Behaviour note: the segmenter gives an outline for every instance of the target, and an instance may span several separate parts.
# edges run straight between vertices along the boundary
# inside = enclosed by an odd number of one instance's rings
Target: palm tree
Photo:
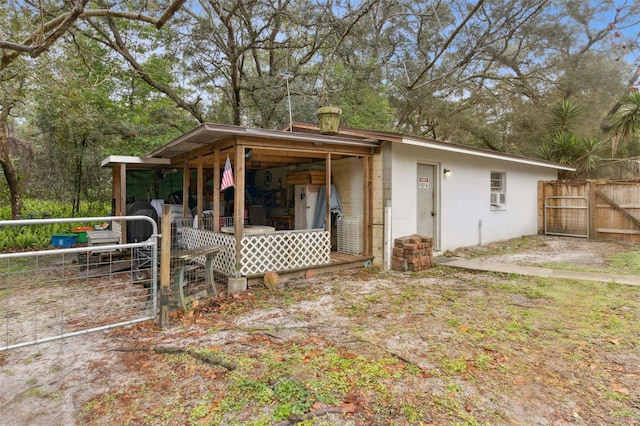
[[[570,100],[564,100],[551,109],[551,121],[550,125],[551,137],[541,145],[537,154],[542,158],[562,164],[572,165],[577,168],[575,172],[561,172],[559,178],[573,178],[584,175],[595,169],[598,165],[601,159],[599,154],[603,147],[605,141],[592,138],[584,138],[577,136],[573,133],[574,125],[582,113],[582,108]]]
[[[593,138],[581,138],[569,133],[556,133],[541,146],[538,152],[540,157],[561,164],[571,165],[577,168],[575,172],[563,171],[560,172],[560,178],[574,178],[585,175],[597,168],[601,159],[600,153],[604,145],[604,141]]]
[[[548,129],[554,134],[559,133],[574,133],[575,131],[574,125],[579,118],[583,113],[583,109],[572,101],[567,99],[565,99],[551,109],[551,121]]]
[[[619,142],[633,137],[640,134],[640,92],[636,91],[625,97],[620,108],[613,117],[612,126],[610,131],[612,143],[612,156],[615,156],[618,150]]]

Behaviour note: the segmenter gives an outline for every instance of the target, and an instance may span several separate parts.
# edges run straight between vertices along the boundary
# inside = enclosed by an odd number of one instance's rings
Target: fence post
[[[588,239],[596,239],[597,237],[598,220],[597,213],[598,212],[597,205],[597,198],[596,194],[597,188],[596,189],[597,182],[592,180],[588,180],[586,184],[586,189],[589,202],[588,201],[589,231]]]
[[[170,280],[170,267],[171,245],[171,206],[166,204],[162,208],[161,242],[160,275],[160,328],[167,328],[169,320]]]

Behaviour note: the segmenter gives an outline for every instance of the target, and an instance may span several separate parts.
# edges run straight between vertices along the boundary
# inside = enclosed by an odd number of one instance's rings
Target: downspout
[[[480,246],[482,246],[482,219],[479,219],[478,224],[479,247]]]

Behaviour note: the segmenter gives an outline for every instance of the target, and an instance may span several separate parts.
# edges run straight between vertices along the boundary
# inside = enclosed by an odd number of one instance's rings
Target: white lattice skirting
[[[214,258],[213,269],[228,276],[234,277],[260,275],[270,271],[284,272],[290,270],[300,269],[323,265],[330,263],[331,240],[329,231],[320,230],[280,231],[271,233],[244,235],[241,242],[240,267],[237,271],[235,262],[236,248],[234,236],[190,227],[184,227],[183,232],[184,241],[192,241],[195,247],[205,245],[221,245],[225,247],[222,253]]]
[[[198,229],[191,227],[184,227],[182,231],[183,233],[183,240],[187,245],[186,249],[192,249],[198,247],[209,245],[220,245],[224,247],[223,251],[213,258],[213,268],[215,271],[231,277],[238,277],[235,265],[236,249],[236,245],[235,238],[231,235],[224,234],[202,229]],[[202,255],[202,259],[197,259],[203,263],[206,259]]]
[[[305,230],[303,231],[282,231],[264,234],[246,235],[242,238],[241,261],[241,275],[245,276],[258,275],[271,271],[284,271],[312,267],[330,263],[330,254],[331,248],[329,232],[322,230]]]

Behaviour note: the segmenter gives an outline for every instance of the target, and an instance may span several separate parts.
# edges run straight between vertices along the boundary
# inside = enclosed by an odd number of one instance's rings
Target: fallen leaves
[[[622,385],[614,382],[614,383],[611,384],[611,390],[614,392],[624,395],[630,395],[630,390]]]

